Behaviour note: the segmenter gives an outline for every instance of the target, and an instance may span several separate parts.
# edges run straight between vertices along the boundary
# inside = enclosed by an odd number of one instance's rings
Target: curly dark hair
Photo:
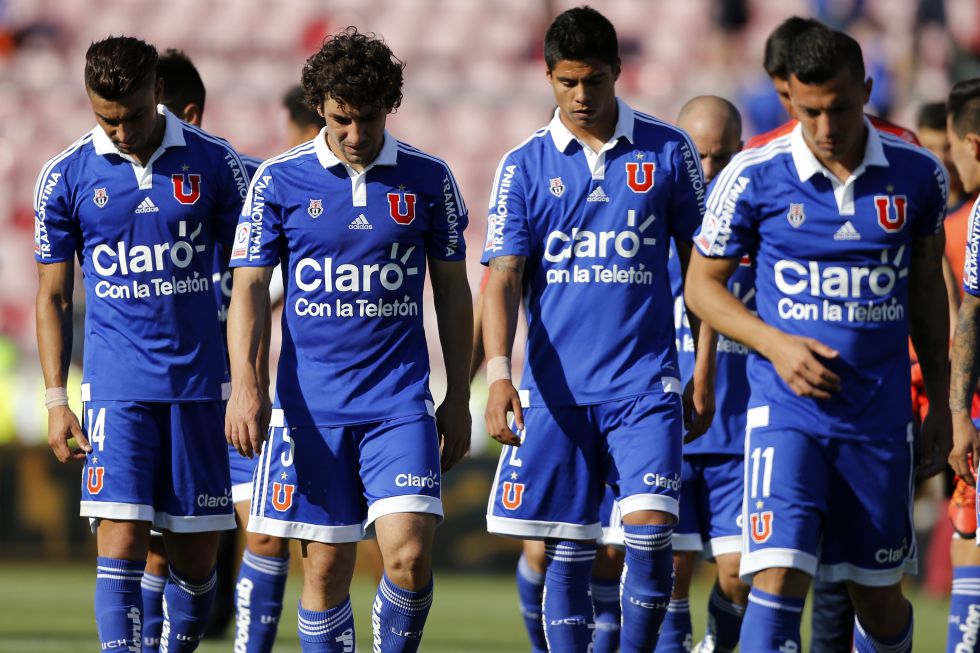
[[[384,41],[372,33],[362,34],[353,26],[325,39],[321,49],[309,58],[304,66],[302,74],[302,84],[308,102],[315,110],[320,110],[328,97],[332,97],[346,107],[363,114],[371,113],[380,109],[391,112],[398,108],[402,99],[403,71],[406,65],[396,58]]]
[[[84,76],[87,88],[106,100],[117,100],[141,88],[146,84],[155,82],[158,53],[154,46],[136,38],[123,36],[107,38],[91,44],[87,51]]]

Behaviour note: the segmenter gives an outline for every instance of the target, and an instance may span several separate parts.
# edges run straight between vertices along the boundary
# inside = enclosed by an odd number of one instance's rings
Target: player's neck
[[[138,151],[133,151],[132,155],[142,166],[146,166],[150,159],[162,143],[166,127],[166,117],[162,114],[158,114],[152,135],[145,146]]]
[[[856,142],[849,152],[843,155],[832,159],[823,156],[819,153],[812,149],[811,150],[821,164],[842,182],[846,182],[850,178],[853,173],[863,162],[869,133],[866,127],[862,138]]]
[[[607,116],[593,125],[587,127],[575,125],[559,112],[559,117],[563,125],[579,140],[590,147],[594,152],[598,152],[613,136],[618,120],[618,106],[614,106]]]

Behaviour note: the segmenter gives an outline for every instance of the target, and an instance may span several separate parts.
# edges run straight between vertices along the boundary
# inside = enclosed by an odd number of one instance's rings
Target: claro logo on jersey
[[[299,260],[296,264],[293,274],[296,286],[299,290],[309,293],[374,293],[380,291],[397,292],[401,290],[407,278],[420,275],[418,266],[409,265],[409,260],[416,249],[414,245],[405,247],[393,242],[386,252],[387,262],[376,264],[341,263],[330,257],[319,259],[307,257]],[[406,294],[401,298],[349,299],[341,297],[328,301],[318,301],[305,297],[298,297],[293,304],[296,315],[303,317],[402,317],[419,315],[419,306],[416,300]]]
[[[908,276],[908,261],[903,261],[906,245],[882,251],[879,265],[853,266],[828,264],[820,261],[802,261],[782,259],[773,264],[773,272],[776,286],[785,296],[776,303],[779,314],[782,319],[863,322],[888,322],[904,320],[905,307],[893,294],[898,282]],[[792,298],[803,295],[822,299],[820,303],[810,301],[798,302]]]
[[[627,211],[625,230],[594,231],[576,228],[567,233],[560,230],[553,231],[546,237],[543,259],[556,265],[546,270],[547,283],[619,283],[647,285],[653,282],[653,273],[642,263],[621,266],[608,260],[616,257],[630,263],[640,252],[643,247],[654,247],[658,240],[646,234],[657,218],[651,214],[640,220],[635,210]]]
[[[121,240],[113,244],[102,243],[95,246],[92,252],[92,265],[96,272],[103,277],[127,277],[134,274],[151,273],[168,273],[169,277],[154,277],[145,282],[135,280],[117,283],[104,279],[96,282],[95,291],[98,297],[114,299],[124,299],[206,292],[210,291],[210,279],[196,270],[191,274],[179,277],[175,275],[192,266],[197,254],[204,254],[207,249],[206,245],[198,240],[202,233],[203,223],[199,223],[189,234],[187,221],[183,220],[178,223],[177,239],[165,242],[133,245]]]

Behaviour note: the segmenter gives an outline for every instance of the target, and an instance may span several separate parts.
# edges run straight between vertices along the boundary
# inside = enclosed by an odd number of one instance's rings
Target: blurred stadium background
[[[43,387],[36,355],[33,313],[36,274],[32,256],[32,189],[41,164],[95,125],[82,83],[84,53],[90,42],[111,34],[137,35],[159,47],[183,49],[197,64],[208,90],[204,128],[229,140],[241,152],[265,158],[281,152],[286,138],[282,93],[298,81],[302,63],[326,35],[350,25],[382,35],[407,65],[404,103],[388,124],[397,137],[449,161],[469,205],[470,282],[476,289],[490,182],[501,155],[548,121],[553,106],[541,52],[544,31],[554,14],[581,3],[564,0],[51,0],[0,0],[0,651],[76,650],[92,645],[91,589],[94,540],[77,514],[78,467],[58,465],[47,448]],[[763,43],[770,30],[790,15],[815,16],[859,39],[875,85],[870,110],[910,128],[922,103],[944,99],[953,81],[980,75],[980,0],[592,0],[618,29],[624,66],[618,92],[636,108],[670,121],[693,95],[708,93],[729,97],[743,112],[746,138],[785,121],[762,66]],[[425,645],[427,651],[527,650],[509,575],[518,552],[518,544],[485,535],[483,513],[496,453],[481,427],[484,389],[478,380],[474,389],[474,456],[445,480],[446,524],[441,528],[435,557],[442,573]],[[923,542],[935,538],[936,574],[914,581],[918,630],[916,651],[943,651],[948,574],[941,562],[948,541],[939,497],[926,495],[916,510]],[[295,650],[295,577],[284,609],[283,650]],[[443,383],[435,324],[428,316],[435,396],[441,396]],[[371,582],[366,574],[357,585],[361,618],[367,614]],[[76,298],[76,333],[81,334],[84,298]],[[201,648],[224,650],[228,643]],[[361,637],[370,632],[362,620]]]

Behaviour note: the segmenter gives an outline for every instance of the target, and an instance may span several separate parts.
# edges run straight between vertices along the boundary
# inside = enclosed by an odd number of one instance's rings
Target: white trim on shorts
[[[80,502],[80,516],[95,519],[108,519],[118,521],[143,521],[153,523],[155,514],[155,510],[152,505],[116,502],[89,501],[84,500]]]
[[[205,515],[177,516],[162,512],[157,512],[152,525],[159,530],[165,530],[178,533],[190,533],[229,530],[237,529],[234,513],[219,515]]]
[[[367,518],[364,525],[365,529],[373,524],[378,518],[391,514],[408,513],[431,514],[437,517],[438,523],[444,520],[444,514],[440,498],[426,495],[407,494],[384,498],[374,501],[368,509]]]
[[[679,533],[675,531],[672,535],[672,547],[674,551],[695,552],[699,552],[703,551],[704,547],[699,533]]]
[[[601,522],[597,521],[588,525],[548,521],[527,520],[487,515],[487,532],[494,534],[505,535],[525,539],[561,539],[584,540],[597,540],[602,534]]]
[[[872,587],[884,587],[894,585],[900,582],[904,574],[916,574],[918,567],[917,560],[906,559],[899,566],[889,569],[870,570],[865,568],[858,567],[849,563],[839,563],[834,565],[820,564],[818,568],[818,575],[820,579],[829,582],[852,581],[860,585]]]
[[[621,549],[625,549],[625,535],[622,528],[610,527],[602,527],[602,533],[596,541],[599,546],[610,546]]]
[[[665,512],[671,515],[676,519],[679,518],[679,503],[677,499],[664,495],[645,493],[641,494],[636,494],[617,499],[621,514],[623,516],[639,511],[650,510]]]
[[[733,554],[741,554],[741,547],[742,539],[741,535],[730,535],[713,538],[704,543],[704,557],[709,560],[714,560],[717,556]]]
[[[251,502],[253,490],[253,481],[248,481],[250,482],[234,484],[231,489],[232,493],[232,502],[236,505],[243,502]]]
[[[818,560],[816,556],[795,549],[783,548],[769,548],[747,554],[744,549],[742,553],[739,574],[744,581],[749,582],[755,573],[772,568],[788,568],[800,570],[812,577],[816,575],[818,564]]]
[[[341,526],[324,526],[299,522],[288,521],[259,516],[253,513],[248,516],[247,531],[270,535],[282,538],[316,541],[331,544],[357,542],[364,539],[364,530],[361,523]]]

